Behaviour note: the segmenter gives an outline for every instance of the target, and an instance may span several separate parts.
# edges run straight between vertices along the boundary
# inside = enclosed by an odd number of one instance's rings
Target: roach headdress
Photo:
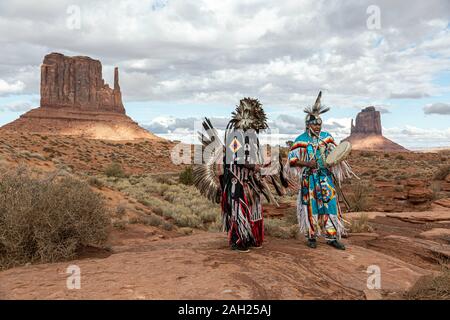
[[[323,108],[321,104],[321,100],[322,92],[320,91],[314,105],[312,107],[308,107],[304,109],[304,111],[307,115],[305,121],[306,125],[313,124],[321,124],[322,122],[320,115],[330,110],[330,108],[326,107],[327,108]]]

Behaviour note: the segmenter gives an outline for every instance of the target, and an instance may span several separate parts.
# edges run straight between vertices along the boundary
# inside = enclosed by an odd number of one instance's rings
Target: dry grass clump
[[[90,186],[95,187],[101,189],[104,185],[103,181],[102,181],[96,177],[89,177],[87,181]]]
[[[106,239],[110,221],[108,217],[104,202],[99,194],[92,192],[88,184],[70,177],[64,177],[60,179],[43,179],[31,177],[28,172],[22,169],[12,172],[1,172],[0,189],[0,269],[6,268],[30,262],[51,262],[75,257],[79,249],[86,246],[102,244]]]
[[[416,300],[450,300],[450,269],[448,266],[444,266],[441,274],[435,277],[431,276],[424,277],[418,280],[416,284],[405,294],[405,299]]]
[[[448,164],[444,165],[441,165],[438,169],[434,174],[434,180],[445,180],[445,179],[450,173],[450,165]]]
[[[351,220],[349,228],[349,232],[351,233],[355,233],[372,232],[373,230],[372,226],[369,223],[369,218],[367,213],[360,213],[358,217]]]
[[[291,224],[284,219],[268,218],[264,220],[264,233],[267,235],[279,238],[285,239],[296,238],[298,233],[298,224]]]
[[[358,181],[351,184],[351,193],[348,198],[351,209],[354,212],[362,211],[366,211],[370,209],[371,203],[370,198],[370,194],[372,190],[372,186],[370,185],[368,181]]]
[[[167,223],[164,219],[159,216],[155,215],[156,214],[152,214],[150,215],[143,215],[136,218],[131,219],[130,222],[131,223],[138,223],[150,226],[154,226],[157,227]]]
[[[367,151],[362,151],[360,154],[361,158],[362,157],[370,158],[375,156],[375,154],[371,152]]]
[[[111,177],[122,178],[126,176],[124,171],[122,167],[119,163],[115,162],[113,162],[105,168],[104,172],[106,176]]]
[[[155,214],[170,220],[179,227],[184,227],[208,229],[209,225],[215,222],[220,213],[219,206],[211,203],[206,199],[192,186],[181,184],[177,184],[171,179],[162,179],[157,177],[143,176],[133,176],[127,179],[117,179],[108,178],[106,181],[110,186],[132,196],[140,203],[151,208]]]
[[[42,161],[46,161],[47,160],[46,157],[39,153],[35,153],[25,150],[23,150],[19,152],[19,155],[27,159],[33,159],[31,158],[37,159]]]

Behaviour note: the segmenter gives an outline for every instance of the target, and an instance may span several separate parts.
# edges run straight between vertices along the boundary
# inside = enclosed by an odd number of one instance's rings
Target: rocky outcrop
[[[354,125],[352,118],[351,127],[351,134],[369,134],[382,135],[382,131],[381,122],[380,112],[375,110],[375,107],[371,106],[362,110],[357,116]]]
[[[427,203],[431,201],[433,197],[433,193],[430,189],[422,187],[416,187],[408,191],[408,201],[413,204],[420,204]]]
[[[101,62],[84,56],[72,57],[68,57],[58,53],[52,53],[45,56],[41,69],[41,107],[61,108],[68,107],[92,111],[104,111],[115,112],[125,114],[125,110],[123,106],[118,76],[118,68],[115,68],[114,81],[114,88],[112,89],[106,84],[102,78],[102,67]]]
[[[125,114],[125,110],[122,100],[122,95],[119,83],[119,70],[115,67],[114,76],[114,87],[110,88],[102,78],[102,65],[100,61],[84,56],[68,57],[58,53],[52,53],[45,56],[41,69],[41,106],[24,114],[20,118],[2,127],[7,130],[37,133],[79,136],[88,138],[112,140],[159,139],[148,131],[142,128]]]
[[[372,106],[365,108],[357,114],[355,123],[352,118],[351,127],[351,132],[350,136],[342,140],[351,142],[353,149],[358,150],[394,151],[407,151],[404,147],[386,138],[382,134],[381,117],[380,112]]]

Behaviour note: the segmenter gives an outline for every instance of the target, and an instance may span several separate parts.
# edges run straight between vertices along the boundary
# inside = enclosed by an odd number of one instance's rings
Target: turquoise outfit
[[[333,138],[329,133],[324,131],[320,132],[320,140],[306,131],[297,137],[290,149],[288,159],[291,166],[295,165],[298,161],[307,162],[315,159],[317,163],[317,168],[301,167],[299,172],[300,182],[300,187],[297,205],[297,213],[301,231],[306,233],[309,238],[314,238],[319,235],[324,234],[329,239],[339,238],[344,230],[341,220],[341,211],[339,205],[335,184],[331,168],[328,168],[325,161],[330,152],[335,148],[336,144]]]

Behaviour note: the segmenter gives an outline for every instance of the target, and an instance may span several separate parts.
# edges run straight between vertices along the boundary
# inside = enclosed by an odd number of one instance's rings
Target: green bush
[[[15,172],[1,172],[2,178],[0,182],[0,269],[6,268],[30,262],[52,262],[64,259],[70,259],[75,257],[81,248],[91,245],[101,245],[106,239],[110,222],[103,199],[99,194],[93,192],[87,183],[68,177],[57,180],[32,178],[23,169]]]
[[[188,166],[190,167],[186,167],[185,170],[182,171],[179,176],[180,183],[187,185],[192,185],[193,183],[193,171],[192,167]]]

